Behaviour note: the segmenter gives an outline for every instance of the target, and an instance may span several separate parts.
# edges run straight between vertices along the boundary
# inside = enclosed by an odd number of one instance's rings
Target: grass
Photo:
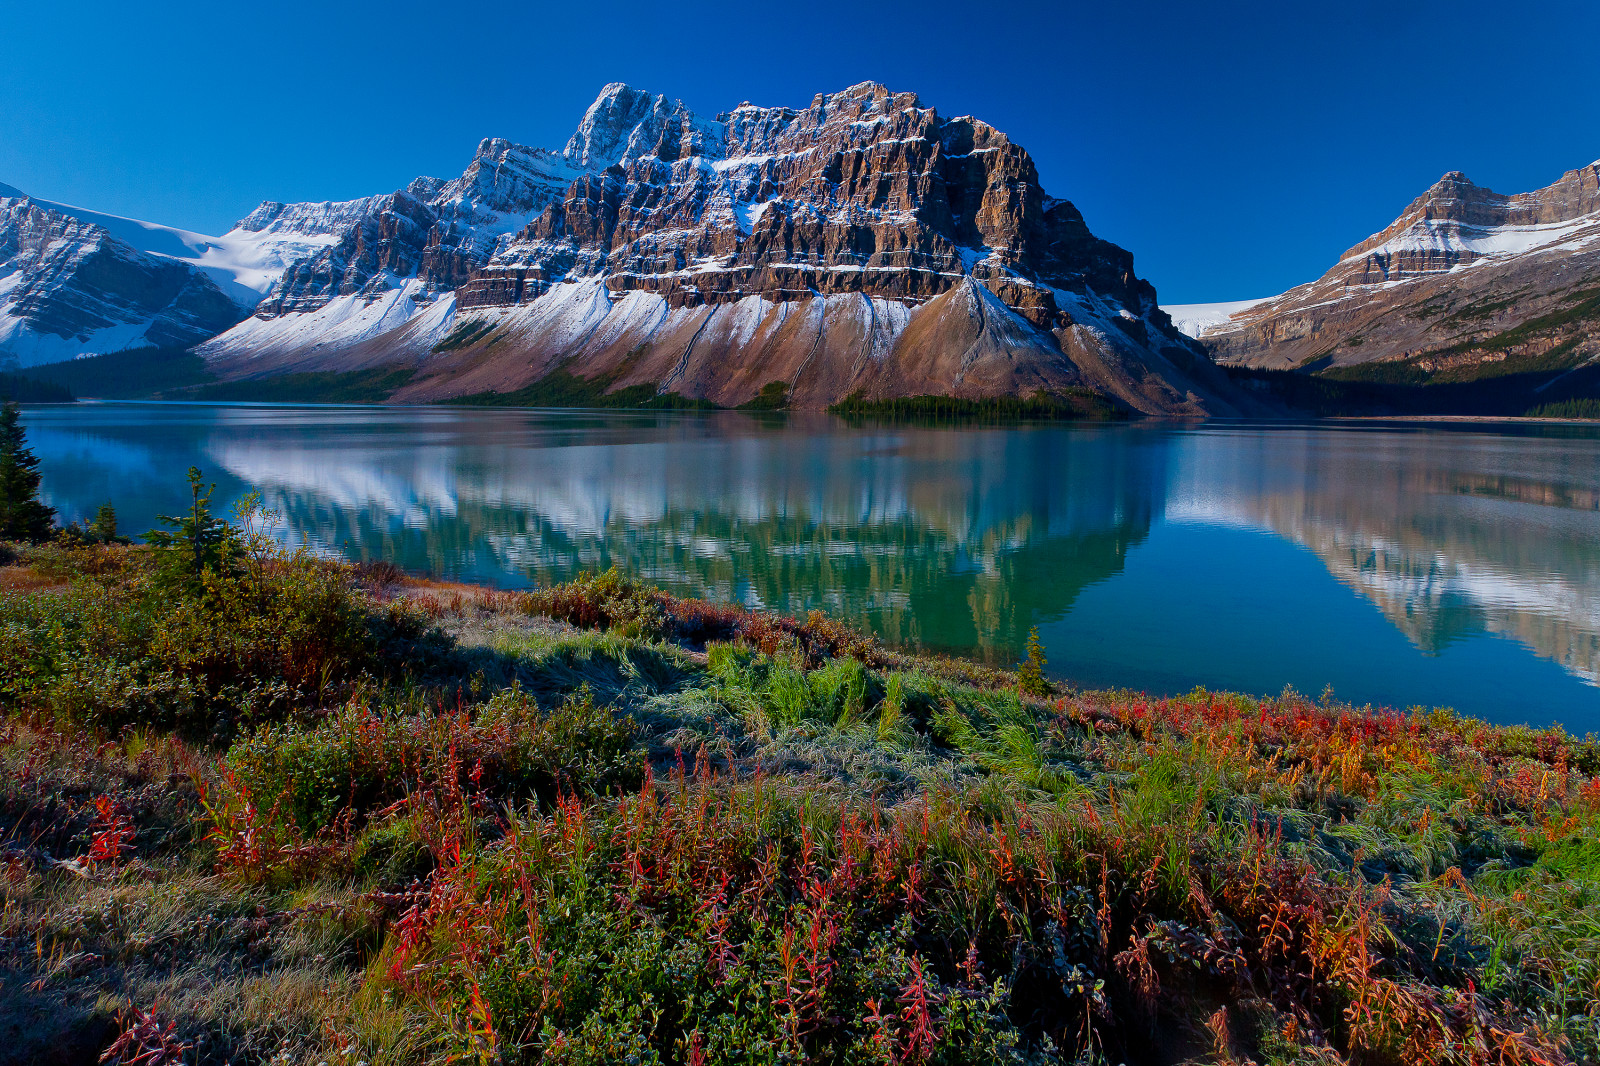
[[[176,590],[146,547],[15,547],[0,601],[1,1004],[12,1061],[401,1063],[636,1062],[1519,1063],[1596,1062],[1600,1052],[1600,744],[1553,730],[1496,727],[1441,711],[1363,709],[1286,693],[1270,700],[1200,690],[1175,700],[1073,689],[1031,667],[1023,673],[902,654],[817,614],[797,620],[669,595],[611,572],[524,594],[416,580],[382,564],[354,568],[239,540],[235,564]]]

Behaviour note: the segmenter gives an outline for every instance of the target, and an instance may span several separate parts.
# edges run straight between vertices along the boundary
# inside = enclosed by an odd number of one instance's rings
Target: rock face
[[[1175,318],[1193,320],[1196,333],[1220,362],[1276,369],[1301,369],[1416,383],[1516,374],[1560,374],[1600,357],[1600,170],[1599,162],[1567,173],[1551,186],[1529,193],[1505,195],[1474,185],[1460,172],[1447,173],[1389,226],[1346,252],[1337,265],[1317,281],[1210,320],[1169,307]]]
[[[410,362],[419,372],[397,400],[423,400],[521,388],[557,370],[620,387],[643,385],[726,404],[740,403],[777,381],[798,406],[823,406],[858,391],[875,398],[936,392],[976,397],[1072,387],[1095,388],[1140,411],[1165,414],[1248,413],[1253,406],[1169,320],[1124,250],[1093,236],[1072,204],[1045,196],[1028,153],[976,118],[944,118],[911,95],[866,83],[816,98],[804,109],[741,106],[712,120],[669,100],[618,84],[606,86],[560,153],[485,139],[465,174],[451,181],[423,178],[397,193],[344,204],[263,205],[230,233],[320,238],[318,250],[288,263],[252,317],[202,349],[222,374],[237,377]]]
[[[245,314],[206,273],[175,259],[145,254],[115,237],[102,226],[66,213],[7,186],[0,186],[0,366],[30,366],[85,354],[153,346],[189,348],[234,325]]]

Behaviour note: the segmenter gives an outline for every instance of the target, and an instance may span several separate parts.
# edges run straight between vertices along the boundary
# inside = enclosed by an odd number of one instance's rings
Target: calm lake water
[[[217,483],[219,505],[255,488],[283,515],[286,540],[359,559],[386,557],[410,569],[516,587],[547,583],[615,564],[670,589],[794,613],[816,607],[866,626],[893,642],[1014,664],[1031,625],[1040,627],[1051,674],[1080,684],[1181,692],[1198,685],[1260,693],[1295,690],[1390,706],[1445,705],[1493,720],[1600,730],[1600,432],[1582,429],[1394,424],[1029,426],[973,428],[853,426],[828,416],[87,403],[25,410],[49,501],[69,519],[112,501],[126,531],[142,531],[182,505],[191,463]]]

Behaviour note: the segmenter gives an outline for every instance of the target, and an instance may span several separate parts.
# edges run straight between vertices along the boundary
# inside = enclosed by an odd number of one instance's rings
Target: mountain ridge
[[[454,204],[453,217],[423,233],[410,204],[397,197],[368,239],[345,246],[345,273],[286,277],[260,314],[202,349],[224,376],[366,368],[401,359],[417,367],[417,377],[396,399],[429,400],[482,391],[514,391],[559,368],[585,377],[612,376],[620,389],[647,384],[733,407],[778,381],[799,405],[824,406],[854,392],[979,395],[1073,387],[1095,387],[1134,409],[1161,414],[1237,413],[1252,406],[1159,311],[1153,288],[1134,274],[1131,254],[1093,236],[1072,204],[1043,195],[1030,156],[999,131],[971,117],[944,119],[913,95],[867,81],[797,108],[742,105],[711,119],[673,100],[616,83],[606,86],[559,153],[486,138],[451,194],[434,179],[411,189]],[[281,311],[311,312],[326,320],[319,350],[308,350],[309,322]],[[930,358],[918,345],[944,345],[959,358]],[[943,330],[907,329],[918,315],[942,322]],[[999,307],[968,291],[968,278],[996,296]]]
[[[431,401],[484,391],[514,391],[557,371],[734,406],[779,383],[799,406],[821,407],[858,393],[877,398],[924,394],[982,397],[1088,387],[1144,414],[1251,414],[1261,404],[1230,384],[1195,343],[1174,328],[1124,249],[1095,237],[1071,202],[1044,195],[1030,155],[1002,132],[970,116],[946,118],[915,96],[864,81],[798,108],[740,105],[711,119],[667,98],[614,82],[602,90],[562,149],[543,149],[485,137],[458,178],[419,177],[396,191],[342,202],[262,203],[221,238],[122,221],[173,237],[181,248],[147,248],[225,285],[249,317],[203,342],[198,350],[224,379],[408,365],[416,373],[396,401]]]
[[[1253,368],[1312,372],[1344,380],[1410,385],[1462,384],[1516,376],[1533,395],[1600,361],[1600,310],[1592,305],[1600,289],[1600,161],[1568,171],[1549,186],[1526,193],[1502,194],[1473,183],[1461,171],[1448,172],[1414,200],[1388,226],[1350,247],[1322,277],[1272,298],[1235,305],[1180,305],[1167,308],[1222,364]]]

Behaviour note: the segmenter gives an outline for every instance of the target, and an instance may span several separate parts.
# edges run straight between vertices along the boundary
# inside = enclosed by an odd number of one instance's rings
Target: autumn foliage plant
[[[218,525],[198,476],[174,543],[18,546],[14,566],[33,576],[0,596],[0,815],[4,820],[0,1009],[28,1021],[14,1055],[77,1046],[108,1061],[402,1063],[1137,1063],[1556,1064],[1600,1059],[1600,745],[1554,730],[1496,727],[1450,714],[1196,692],[1174,700],[1073,690],[1047,676],[1036,646],[1016,674],[894,651],[821,616],[793,620],[670,595],[611,571],[523,594],[458,587],[276,551],[259,534],[258,506]]]

